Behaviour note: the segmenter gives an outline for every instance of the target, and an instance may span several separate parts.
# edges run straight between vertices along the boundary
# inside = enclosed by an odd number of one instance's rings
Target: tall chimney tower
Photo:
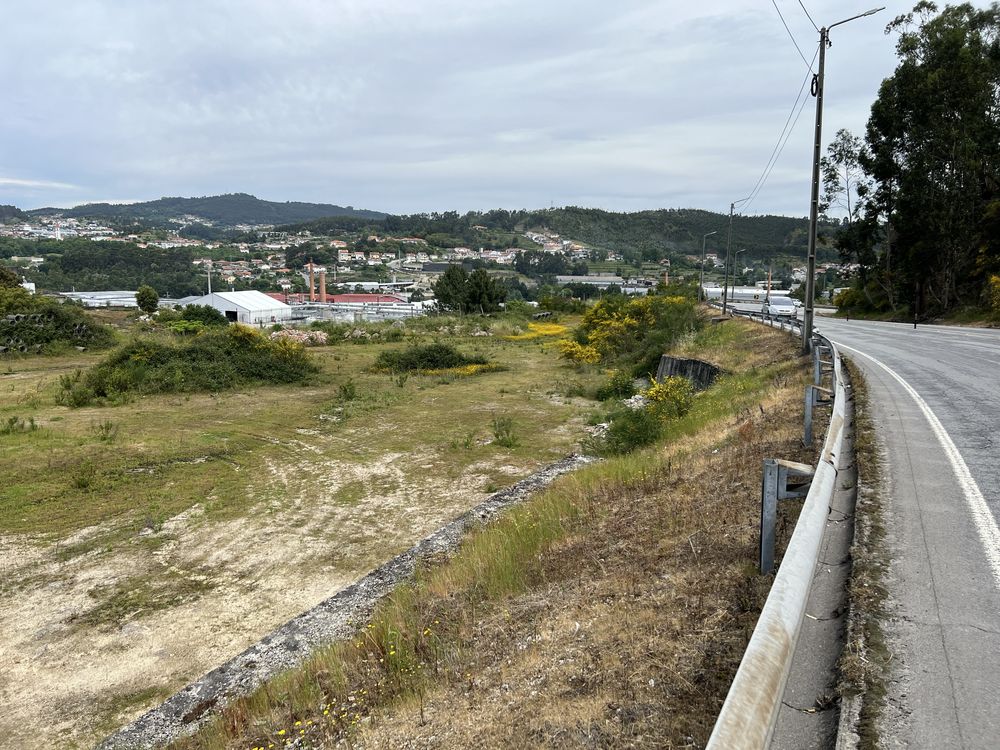
[[[327,302],[326,283],[326,271],[324,267],[319,273],[319,300],[322,304]]]
[[[314,272],[314,265],[311,259],[310,261],[309,266],[309,297],[311,303],[316,301],[315,291]]]

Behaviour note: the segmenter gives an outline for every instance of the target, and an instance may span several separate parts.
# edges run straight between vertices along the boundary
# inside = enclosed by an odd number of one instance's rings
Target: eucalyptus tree
[[[893,75],[883,81],[866,128],[866,148],[858,151],[860,164],[874,183],[865,203],[869,227],[879,225],[887,230],[882,251],[885,267],[893,269],[890,282],[916,312],[947,310],[965,302],[977,302],[984,284],[981,256],[988,208],[1000,197],[1000,7],[995,2],[983,10],[966,3],[939,10],[933,2],[919,2],[909,14],[901,15],[888,25],[887,32],[898,34],[896,49],[899,61]]]

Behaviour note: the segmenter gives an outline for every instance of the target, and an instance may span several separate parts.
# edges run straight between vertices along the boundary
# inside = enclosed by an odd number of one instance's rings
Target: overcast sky
[[[0,26],[0,201],[24,208],[245,192],[267,199],[327,202],[398,213],[578,205],[620,210],[686,206],[727,212],[730,202],[748,195],[764,169],[807,70],[770,0],[616,0],[54,0],[5,3]],[[883,12],[834,29],[828,52],[824,143],[842,126],[861,134],[879,84],[895,68],[894,37],[883,34],[886,24],[913,4],[891,1]],[[807,215],[814,99],[810,99],[769,180],[748,212]],[[812,59],[819,37],[797,0],[776,0],[805,56]],[[802,0],[817,24],[829,24],[873,7],[870,1]]]

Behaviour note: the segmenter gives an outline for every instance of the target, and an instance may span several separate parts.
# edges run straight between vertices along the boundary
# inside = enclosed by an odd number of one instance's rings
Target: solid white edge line
[[[865,357],[880,367],[896,380],[913,399],[927,420],[951,465],[962,491],[985,552],[997,589],[1000,590],[1000,529],[968,467],[950,436],[934,413],[921,396],[899,375],[884,363],[872,356],[843,344],[836,344],[840,348]]]

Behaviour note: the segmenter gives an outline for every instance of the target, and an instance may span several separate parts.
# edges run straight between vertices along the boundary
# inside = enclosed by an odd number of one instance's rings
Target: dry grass
[[[882,625],[887,616],[886,605],[888,594],[885,581],[889,564],[889,553],[885,543],[883,500],[881,492],[883,468],[870,412],[868,388],[860,371],[850,360],[846,360],[855,401],[855,451],[858,465],[859,491],[857,502],[855,538],[852,550],[852,572],[848,587],[851,615],[845,647],[838,666],[841,678],[838,691],[843,699],[861,699],[857,728],[860,748],[873,750],[879,746],[878,723],[883,709],[890,658]]]
[[[427,318],[406,326],[406,342],[426,343],[442,338],[503,364],[508,370],[458,378],[452,375],[398,377],[368,372],[379,351],[401,345],[369,341],[310,349],[323,371],[313,384],[141,398],[128,405],[69,409],[53,403],[60,376],[95,364],[100,353],[6,360],[0,366],[0,422],[34,419],[40,429],[0,435],[0,591],[6,598],[0,617],[1,735],[11,737],[28,727],[34,734],[21,742],[41,747],[86,747],[225,660],[499,489],[576,449],[590,405],[580,399],[555,399],[549,391],[563,370],[543,349],[543,341],[505,341],[498,335],[472,336],[492,321]],[[491,425],[497,414],[510,416],[512,440],[496,444]]]
[[[731,374],[697,399],[691,413],[672,427],[672,440],[656,448],[593,465],[561,479],[542,495],[468,538],[452,559],[422,570],[414,582],[387,599],[351,643],[337,644],[249,698],[235,702],[195,737],[176,743],[176,749],[281,747],[289,737],[301,737],[299,747],[703,747],[771,583],[756,573],[760,465],[765,456],[813,461],[800,444],[802,390],[809,363],[796,358],[796,343],[777,332],[737,320],[707,330],[684,349],[725,365]],[[795,509],[779,524],[779,538],[787,541]]]

